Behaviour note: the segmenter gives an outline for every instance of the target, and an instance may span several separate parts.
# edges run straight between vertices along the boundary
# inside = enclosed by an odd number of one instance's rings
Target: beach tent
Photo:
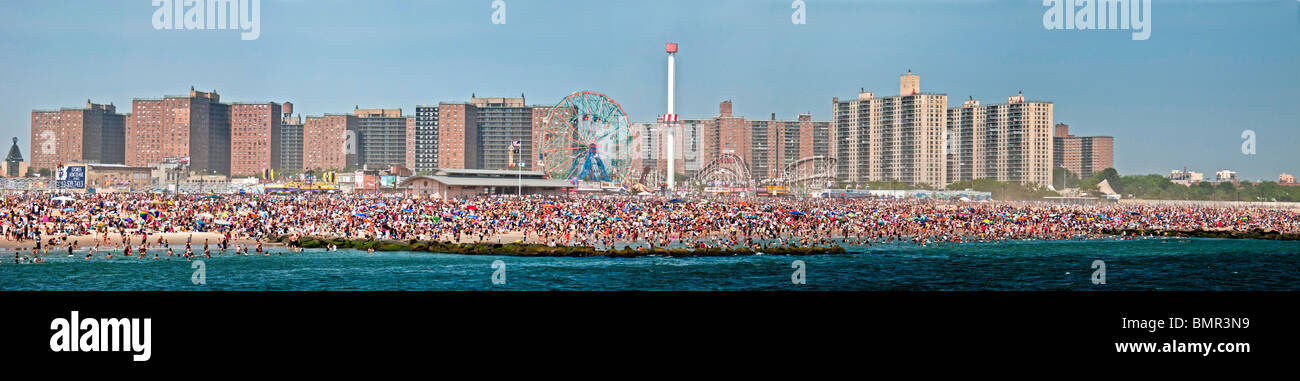
[[[1108,183],[1108,180],[1103,180],[1097,184],[1099,191],[1106,195],[1113,195],[1117,194]]]

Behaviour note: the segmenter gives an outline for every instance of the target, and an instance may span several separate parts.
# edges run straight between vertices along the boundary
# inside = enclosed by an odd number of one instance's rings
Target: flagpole
[[[522,171],[523,161],[517,163],[513,163],[517,166],[518,182],[518,197],[522,200]],[[512,150],[518,150],[521,158],[522,158],[522,141],[517,139],[512,145]],[[511,160],[513,161],[515,155],[511,155]]]

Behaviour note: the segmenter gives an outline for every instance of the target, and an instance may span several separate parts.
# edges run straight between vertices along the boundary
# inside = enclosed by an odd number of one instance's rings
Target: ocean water
[[[940,244],[923,247],[903,243],[852,247],[843,255],[680,258],[662,257],[622,258],[538,258],[457,255],[415,252],[308,251],[266,256],[214,256],[204,260],[205,285],[191,282],[196,269],[186,260],[120,258],[84,260],[84,252],[75,257],[52,255],[42,264],[14,264],[10,250],[0,265],[0,290],[544,290],[1049,290],[1300,290],[1300,242],[1210,239],[1147,239],[1122,241],[1038,241],[995,243]],[[1106,284],[1092,284],[1093,260],[1105,261]],[[504,284],[493,284],[494,260],[504,262]],[[805,284],[793,284],[794,261],[803,261]]]

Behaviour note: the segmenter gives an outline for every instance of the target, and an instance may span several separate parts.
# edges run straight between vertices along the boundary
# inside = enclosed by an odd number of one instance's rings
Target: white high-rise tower
[[[666,44],[666,51],[668,55],[667,96],[667,112],[663,118],[664,126],[666,133],[666,141],[664,144],[666,148],[665,160],[667,160],[666,187],[667,190],[673,190],[675,186],[675,156],[674,154],[676,141],[674,137],[674,131],[677,120],[677,116],[675,113],[675,54],[678,49],[677,43],[670,42]]]

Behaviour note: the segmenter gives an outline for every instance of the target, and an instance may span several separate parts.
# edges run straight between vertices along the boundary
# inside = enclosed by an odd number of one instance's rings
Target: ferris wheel
[[[640,161],[639,152],[628,118],[620,106],[606,95],[588,91],[570,94],[549,110],[542,121],[540,159],[545,172],[552,178],[579,181],[595,181],[623,183],[636,180],[629,175]]]

